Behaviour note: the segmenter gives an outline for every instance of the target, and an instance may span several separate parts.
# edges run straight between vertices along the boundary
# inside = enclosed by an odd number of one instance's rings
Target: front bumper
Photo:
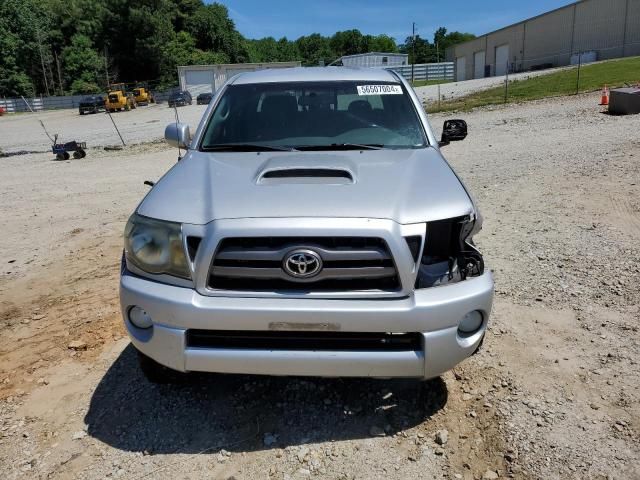
[[[197,371],[250,374],[343,377],[397,377],[434,378],[449,370],[476,351],[485,333],[493,298],[493,280],[490,273],[455,284],[416,291],[405,299],[356,299],[244,298],[203,296],[193,289],[168,285],[138,277],[124,270],[120,281],[120,300],[126,327],[132,342],[138,350],[162,364],[178,371]],[[325,330],[329,328],[334,331],[362,332],[421,333],[422,349],[414,351],[317,351],[205,348],[188,347],[186,340],[187,329],[264,331],[275,330]],[[468,312],[479,310],[485,318],[482,327],[472,335],[460,336],[457,325]],[[155,325],[149,330],[138,329],[127,320],[127,311],[136,304],[149,313]]]

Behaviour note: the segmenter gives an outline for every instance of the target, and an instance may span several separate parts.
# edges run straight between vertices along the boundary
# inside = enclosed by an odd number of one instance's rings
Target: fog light
[[[458,330],[463,333],[468,334],[475,333],[481,326],[483,322],[483,316],[481,312],[476,310],[468,313],[463,318],[460,322]]]
[[[153,324],[150,315],[144,310],[141,307],[135,306],[129,310],[128,316],[131,323],[138,328],[145,329],[152,327]]]

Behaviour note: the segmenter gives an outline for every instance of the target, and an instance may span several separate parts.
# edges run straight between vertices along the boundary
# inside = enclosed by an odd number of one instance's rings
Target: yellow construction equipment
[[[152,93],[143,87],[137,87],[133,89],[133,94],[138,105],[147,105],[150,103],[156,103]]]
[[[105,105],[106,109],[110,112],[113,112],[123,110],[127,111],[136,108],[137,104],[134,96],[126,93],[125,86],[124,84],[112,84],[107,95],[107,99]]]

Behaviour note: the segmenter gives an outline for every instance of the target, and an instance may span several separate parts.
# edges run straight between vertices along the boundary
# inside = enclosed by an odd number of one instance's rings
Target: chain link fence
[[[640,57],[629,57],[598,61],[600,57],[607,58],[607,52],[603,50],[596,51],[558,52],[555,56],[570,56],[570,66],[556,67],[551,63],[539,63],[528,72],[517,71],[518,65],[508,61],[503,64],[488,64],[480,66],[473,72],[479,74],[474,79],[425,87],[421,93],[423,100],[429,111],[467,109],[483,105],[515,102],[555,96],[572,95],[600,90],[605,87],[634,86],[640,84]],[[546,55],[543,59],[552,59],[554,55]],[[502,72],[499,76],[491,75],[492,72]]]

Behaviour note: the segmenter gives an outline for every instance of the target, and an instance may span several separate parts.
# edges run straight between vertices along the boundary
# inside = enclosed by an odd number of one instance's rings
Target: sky
[[[416,33],[425,38],[432,40],[433,32],[442,25],[450,31],[461,31],[480,35],[571,3],[567,0],[539,0],[533,1],[511,0],[460,0],[456,1],[410,0],[370,0],[364,1],[342,0],[298,1],[274,0],[216,0],[226,6],[239,31],[247,38],[259,38],[271,36],[277,39],[286,36],[289,40],[313,33],[320,33],[327,36],[342,30],[357,29],[366,34],[378,35],[384,33],[401,42],[411,34],[412,21],[416,23]]]

